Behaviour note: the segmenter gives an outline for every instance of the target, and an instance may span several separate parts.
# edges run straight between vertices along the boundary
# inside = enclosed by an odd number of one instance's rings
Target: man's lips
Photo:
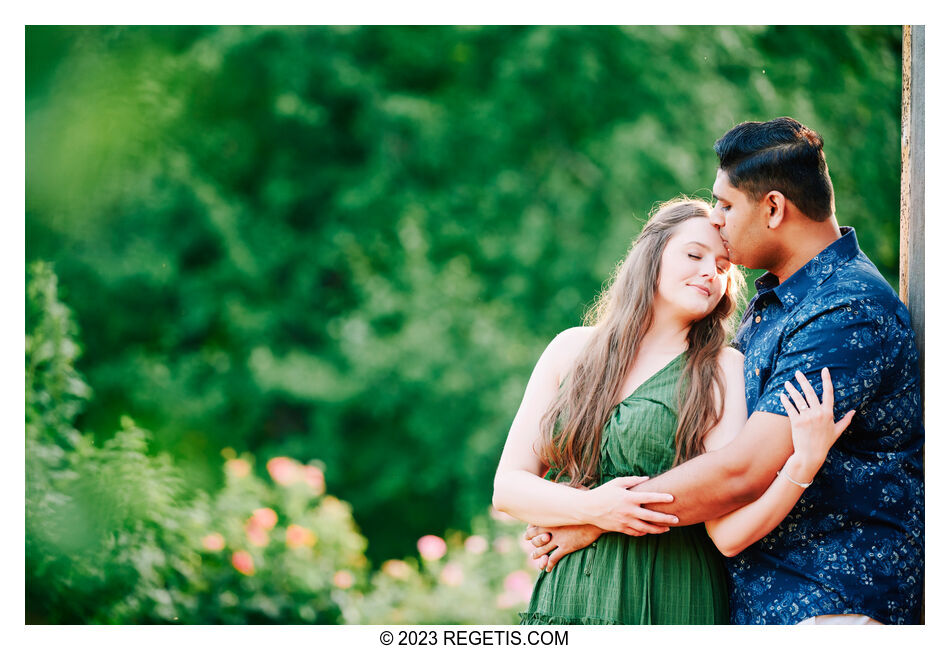
[[[728,253],[731,257],[732,253],[729,243],[729,242],[726,238],[722,237],[721,233],[720,232],[720,237],[723,245],[726,249]]]

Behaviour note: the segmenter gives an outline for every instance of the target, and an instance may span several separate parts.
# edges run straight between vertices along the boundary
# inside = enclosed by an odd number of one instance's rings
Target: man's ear
[[[768,217],[767,228],[773,230],[778,228],[781,224],[786,214],[787,201],[785,196],[776,189],[767,193],[764,199],[764,205],[768,212]]]

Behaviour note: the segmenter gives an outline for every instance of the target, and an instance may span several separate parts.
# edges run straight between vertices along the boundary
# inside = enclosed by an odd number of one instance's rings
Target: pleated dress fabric
[[[618,533],[604,533],[593,545],[565,556],[551,572],[540,572],[528,608],[521,615],[522,624],[724,624],[729,623],[727,580],[721,556],[709,538],[702,523],[693,526],[672,527],[669,532],[636,537]],[[601,444],[601,484],[621,476],[654,476],[670,469],[675,456],[674,438],[677,421],[677,385],[683,369],[684,357],[680,355],[642,384],[615,408],[603,432]]]

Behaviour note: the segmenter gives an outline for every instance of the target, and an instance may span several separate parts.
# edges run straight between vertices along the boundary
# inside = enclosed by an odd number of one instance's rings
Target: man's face
[[[716,203],[710,214],[710,222],[719,229],[719,234],[729,254],[730,261],[735,264],[740,264],[749,268],[764,268],[757,265],[757,259],[764,252],[762,238],[767,226],[767,217],[763,205],[759,202],[754,202],[742,191],[732,185],[727,174],[719,169],[713,188],[713,193]]]

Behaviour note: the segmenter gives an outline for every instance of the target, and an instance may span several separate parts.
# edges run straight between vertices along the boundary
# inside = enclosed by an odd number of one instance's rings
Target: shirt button
[[[757,323],[761,322],[761,316],[756,316],[755,321]]]

